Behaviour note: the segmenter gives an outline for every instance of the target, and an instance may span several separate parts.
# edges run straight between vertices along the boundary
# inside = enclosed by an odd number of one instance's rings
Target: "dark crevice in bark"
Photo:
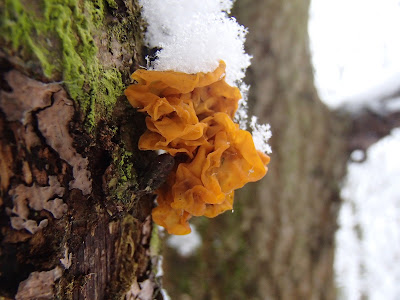
[[[33,274],[39,275],[58,268],[62,276],[50,285],[49,293],[54,292],[54,298],[67,299],[122,299],[134,283],[142,290],[141,281],[149,283],[157,299],[161,299],[158,283],[154,273],[157,260],[150,251],[151,221],[149,217],[154,204],[153,190],[167,177],[159,172],[167,172],[173,163],[167,159],[156,161],[157,155],[150,151],[141,153],[136,146],[139,138],[146,128],[143,114],[136,112],[129,104],[124,96],[120,96],[115,107],[111,103],[98,103],[107,107],[96,116],[93,130],[86,131],[83,125],[83,116],[78,104],[74,103],[71,120],[62,119],[58,126],[66,126],[67,130],[58,131],[72,139],[71,154],[88,159],[87,170],[91,173],[92,191],[86,195],[77,188],[69,189],[78,168],[68,155],[64,156],[57,152],[58,146],[42,121],[51,122],[45,112],[51,109],[52,116],[61,116],[58,109],[68,108],[71,113],[71,105],[67,96],[62,99],[55,97],[54,91],[50,104],[29,111],[29,129],[18,121],[8,122],[0,110],[0,129],[6,129],[0,133],[0,146],[7,146],[7,155],[11,155],[5,169],[12,175],[5,189],[3,183],[0,188],[1,243],[0,264],[0,294],[13,297],[19,289],[28,289],[20,283]],[[143,63],[142,24],[138,2],[115,0],[116,7],[111,0],[105,2],[104,30],[93,37],[98,50],[97,57],[103,70],[116,69],[116,79],[110,79],[108,83],[122,78],[120,85],[129,84],[131,73]],[[55,176],[65,192],[59,197],[68,207],[68,211],[57,220],[47,210],[35,211],[29,207],[28,219],[37,222],[48,218],[48,226],[33,234],[11,228],[10,219],[16,214],[4,211],[13,207],[13,198],[9,192],[17,186],[47,188],[50,184],[50,176]],[[39,62],[29,55],[29,62],[22,62],[17,50],[14,57],[7,56],[0,51],[0,88],[8,92],[13,91],[5,80],[4,73],[16,68],[27,74],[36,74],[43,81],[52,81],[43,75]],[[127,176],[122,187],[121,195],[111,194],[107,179],[120,178],[123,174]],[[27,130],[36,140],[32,147],[24,144]],[[121,159],[126,159],[123,163],[124,170],[117,169]],[[54,102],[63,100],[63,104],[54,109]],[[32,172],[31,178],[26,178],[26,169]],[[40,293],[40,287],[36,286],[33,292]],[[50,195],[48,201],[54,200],[56,196]],[[129,199],[128,203],[124,202],[125,194]],[[110,92],[105,90],[105,97]],[[128,166],[133,164],[132,171]]]
[[[2,256],[0,260],[0,270],[2,274],[7,274],[7,277],[0,277],[0,288],[2,296],[12,297],[16,294],[18,287],[19,283],[27,278],[31,272],[35,271],[35,266],[31,264],[20,264],[17,259],[17,253],[18,253],[16,245],[10,245],[10,246],[3,248]]]
[[[8,92],[12,92],[12,89],[4,77],[5,73],[9,72],[13,67],[12,65],[7,59],[0,56],[0,90],[2,90]]]

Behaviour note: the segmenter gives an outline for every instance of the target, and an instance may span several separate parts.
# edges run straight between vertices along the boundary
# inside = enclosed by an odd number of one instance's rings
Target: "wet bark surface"
[[[136,112],[128,103],[124,96],[112,100],[115,105],[102,110],[104,103],[95,103],[97,114],[94,119],[95,124],[88,127],[88,111],[82,111],[82,103],[72,98],[60,74],[66,71],[61,68],[50,76],[45,74],[35,54],[29,52],[29,45],[14,49],[12,43],[2,37],[0,41],[0,284],[0,296],[19,299],[161,299],[159,278],[156,277],[158,254],[151,250],[150,243],[153,230],[150,214],[155,203],[153,192],[168,174],[168,167],[174,164],[171,157],[156,158],[155,153],[138,151],[137,141],[145,129],[144,116]],[[109,7],[104,0],[104,10],[98,5],[94,9],[105,14],[102,28],[93,27],[93,42],[97,51],[93,59],[103,70],[118,69],[120,85],[126,86],[130,83],[129,76],[132,70],[143,64],[142,22],[136,1],[111,1]],[[40,16],[41,1],[37,6],[22,2],[21,10]],[[42,32],[38,43],[51,41],[57,45],[59,37],[52,32]],[[49,55],[59,56],[64,49],[56,47]],[[10,22],[19,22],[16,11]],[[136,29],[131,35],[125,37],[125,31]],[[12,10],[12,6],[6,7],[0,1],[0,7]],[[72,20],[77,16],[71,15],[71,24],[82,20]],[[108,77],[98,78],[107,84]],[[104,88],[104,98],[108,96],[108,90]],[[122,86],[118,94],[123,95]]]

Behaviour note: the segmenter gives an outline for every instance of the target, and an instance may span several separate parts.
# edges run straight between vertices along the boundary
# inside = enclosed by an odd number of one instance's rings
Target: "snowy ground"
[[[373,299],[395,300],[400,298],[400,141],[400,129],[394,129],[392,134],[373,145],[368,151],[365,163],[348,163],[348,176],[343,185],[342,194],[345,201],[338,220],[340,227],[336,237],[337,244],[335,266],[339,298],[344,300]],[[379,95],[387,95],[400,85],[400,2],[396,0],[312,0],[310,12],[310,35],[314,66],[316,73],[316,84],[321,97],[330,107],[335,108],[345,105],[357,108],[361,105],[376,106],[374,102]]]

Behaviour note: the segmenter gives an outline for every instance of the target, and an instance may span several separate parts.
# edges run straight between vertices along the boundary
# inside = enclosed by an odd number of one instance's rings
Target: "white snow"
[[[400,299],[400,193],[398,181],[400,177],[400,130],[396,129],[391,135],[369,149],[365,163],[349,163],[349,173],[343,189],[343,196],[346,200],[340,213],[339,221],[341,228],[337,235],[337,248],[335,265],[341,300],[360,299],[362,294],[371,299]],[[313,60],[316,71],[316,85],[323,101],[333,109],[346,104],[351,107],[366,105],[375,108],[374,100],[379,96],[390,92],[400,84],[400,8],[398,0],[313,0],[310,11],[310,35]],[[140,0],[143,10],[143,15],[149,24],[146,39],[149,46],[161,48],[155,60],[147,67],[157,70],[172,70],[190,73],[214,71],[221,59],[227,63],[226,77],[229,84],[240,86],[242,93],[245,89],[242,83],[245,69],[249,66],[251,57],[244,52],[245,28],[227,15],[232,5],[232,0]],[[187,236],[170,236],[167,243],[183,255],[190,255],[202,242],[194,228],[193,233]],[[260,135],[265,142],[270,136],[267,125],[257,125],[252,117],[252,128],[262,128]],[[243,128],[248,119],[245,110],[241,109],[236,118]],[[388,104],[388,109],[398,109],[399,102]],[[257,137],[256,145],[267,152],[271,149],[261,145]],[[353,153],[353,160],[362,159],[362,153]],[[242,101],[241,106],[246,108],[246,102]],[[252,132],[255,137],[259,134]]]
[[[363,150],[357,149],[358,150],[354,150],[351,154],[350,157],[352,161],[357,162],[362,162],[365,158],[365,154]]]
[[[233,2],[228,0],[221,1],[215,0],[139,0],[143,8],[143,14],[148,24],[146,39],[149,46],[162,48],[157,54],[157,59],[149,66],[153,69],[162,71],[171,70],[188,73],[210,72],[217,68],[220,60],[224,60],[227,66],[226,71],[226,81],[232,85],[241,81],[245,75],[245,70],[250,64],[250,56],[244,52],[244,43],[247,29],[237,23],[235,19],[228,16],[227,12],[231,9]]]
[[[148,25],[145,40],[150,48],[162,48],[157,51],[155,60],[147,59],[148,63],[147,68],[160,71],[170,70],[187,73],[208,72],[214,71],[218,66],[220,59],[226,62],[226,83],[239,88],[243,97],[239,104],[239,108],[235,116],[235,121],[239,123],[241,129],[246,129],[248,120],[247,109],[247,93],[249,88],[243,81],[246,69],[250,64],[251,56],[244,51],[244,45],[247,29],[236,22],[236,19],[228,15],[232,7],[234,0],[138,0],[142,7],[142,14]],[[270,152],[268,141],[271,133],[269,125],[252,124],[253,134],[257,150]]]
[[[376,78],[376,82],[371,86],[366,86],[365,91],[360,91],[356,94],[350,95],[343,99],[340,103],[345,109],[352,112],[356,112],[360,110],[360,108],[364,108],[366,107],[378,113],[386,113],[392,111],[396,109],[396,104],[389,98],[400,90],[400,72],[397,72],[381,78]]]
[[[250,126],[251,130],[252,128],[252,133],[254,142],[256,149],[268,154],[272,153],[272,150],[268,143],[268,141],[271,137],[272,135],[270,130],[270,126],[269,124],[265,124],[261,125],[257,123],[257,118],[256,116],[252,116]]]
[[[242,99],[239,100],[238,105],[238,109],[235,114],[234,121],[239,124],[239,128],[246,129],[248,125],[248,106],[247,101],[248,97],[248,93],[250,86],[242,82],[239,87],[240,91],[241,91]]]
[[[387,111],[392,111],[390,112],[400,111],[400,97],[398,97],[390,99],[390,102],[386,102],[384,108]]]
[[[336,253],[335,267],[337,274],[337,281],[340,293],[340,299],[353,300],[361,299],[361,295],[365,295],[372,300],[376,299],[395,300],[400,299],[400,192],[399,184],[400,172],[399,162],[400,144],[400,129],[394,129],[392,134],[370,147],[367,153],[367,160],[363,163],[349,163],[347,179],[342,190],[342,196],[345,201],[340,212],[339,221],[340,229],[337,234],[336,240],[338,245]]]
[[[316,86],[323,101],[332,108],[344,108],[351,111],[356,111],[360,108],[367,107],[379,113],[400,109],[400,100],[378,103],[377,100],[390,95],[400,87],[400,2],[396,0],[311,0],[309,29],[316,79]],[[400,153],[400,129],[394,129],[391,135],[371,146],[367,153],[366,161],[362,163],[350,162],[348,166],[348,175],[342,190],[342,195],[345,201],[341,209],[338,222],[340,227],[336,237],[336,249],[335,270],[339,294],[337,298],[342,300],[377,299],[393,300],[400,299]],[[353,161],[359,161],[364,159],[362,151],[355,151],[351,157]]]
[[[392,78],[400,82],[400,40],[399,36],[400,20],[399,0],[311,0],[309,28],[311,47],[315,69],[315,80],[321,97],[329,106],[336,108],[360,94],[380,86],[384,82]]]
[[[202,242],[200,234],[197,232],[196,228],[192,223],[191,225],[191,230],[192,230],[190,234],[186,235],[178,236],[180,235],[172,235],[168,237],[167,241],[166,241],[168,246],[175,249],[181,256],[186,257],[190,256],[200,247]]]

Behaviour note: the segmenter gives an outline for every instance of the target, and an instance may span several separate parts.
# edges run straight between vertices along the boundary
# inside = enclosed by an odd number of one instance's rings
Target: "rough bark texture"
[[[0,0],[0,176],[0,296],[19,299],[161,299],[157,270],[159,240],[149,217],[155,198],[151,193],[168,173],[174,160],[169,156],[137,151],[137,141],[144,129],[144,117],[129,106],[122,93],[129,81],[129,74],[141,65],[143,24],[136,1],[120,0],[72,1],[46,0]],[[197,256],[183,259],[171,250],[166,251],[166,279],[172,299],[335,299],[332,268],[334,235],[339,204],[339,185],[348,155],[354,148],[366,148],[374,138],[382,136],[398,123],[396,115],[386,118],[366,113],[367,117],[354,120],[349,116],[337,116],[320,103],[314,88],[308,48],[307,25],[309,1],[269,0],[239,0],[235,12],[240,22],[249,28],[248,50],[254,57],[247,81],[251,84],[250,109],[264,121],[271,123],[274,135],[271,143],[274,151],[268,175],[262,182],[248,186],[236,195],[235,212],[212,220],[200,219],[197,224],[204,242]],[[365,129],[372,120],[381,127],[370,127],[367,135]]]
[[[160,169],[171,164],[171,158],[165,156],[155,160],[155,154],[137,151],[137,140],[145,128],[144,117],[131,108],[123,96],[124,87],[130,83],[129,74],[142,63],[143,50],[142,33],[144,29],[137,1],[56,1],[51,0],[25,1],[1,0],[0,80],[0,296],[19,299],[160,299],[160,288],[156,274],[158,255],[151,245],[157,242],[150,216],[154,201],[153,191],[161,180]]]

